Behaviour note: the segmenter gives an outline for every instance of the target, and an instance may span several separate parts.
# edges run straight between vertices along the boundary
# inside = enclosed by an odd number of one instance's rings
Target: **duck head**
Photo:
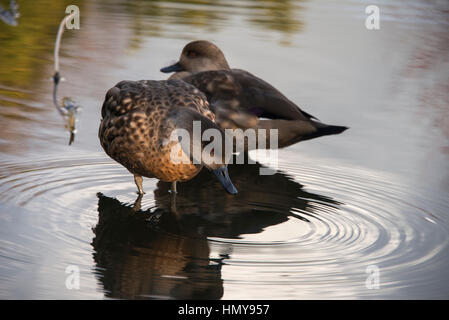
[[[230,178],[227,166],[230,162],[232,158],[232,138],[227,134],[213,121],[190,108],[179,108],[171,117],[175,124],[176,129],[172,134],[178,142],[185,155],[193,162],[207,168],[218,180],[227,192],[234,195],[238,193]],[[200,136],[196,136],[195,132],[200,133]]]
[[[236,195],[238,192],[231,180],[229,175],[227,166],[232,156],[232,151],[226,149],[230,144],[229,138],[223,130],[214,124],[215,125],[208,130],[213,129],[213,134],[209,137],[214,137],[208,141],[202,141],[201,146],[201,164],[205,167],[214,175],[223,187],[229,194]],[[203,134],[203,137],[208,135]]]
[[[209,41],[201,40],[188,43],[183,49],[179,61],[172,65],[163,68],[159,71],[166,73],[187,71],[188,72],[195,73],[212,70],[230,70],[229,66],[223,53],[218,47]]]

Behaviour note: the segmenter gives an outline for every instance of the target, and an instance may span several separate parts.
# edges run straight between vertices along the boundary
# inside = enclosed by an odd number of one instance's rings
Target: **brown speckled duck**
[[[121,164],[133,174],[139,194],[143,194],[142,177],[154,177],[167,182],[172,182],[172,191],[176,193],[176,182],[189,180],[196,176],[204,166],[213,172],[228,193],[234,194],[238,193],[230,180],[226,164],[225,153],[216,152],[212,154],[212,158],[205,164],[201,159],[195,163],[188,154],[193,154],[195,139],[191,139],[187,146],[179,140],[174,141],[170,140],[172,132],[176,129],[183,129],[192,134],[193,126],[193,121],[200,121],[201,127],[201,133],[210,128],[220,130],[224,144],[226,136],[214,121],[216,116],[209,110],[209,104],[204,94],[191,85],[181,80],[153,81],[141,80],[143,81],[122,81],[107,91],[101,112],[102,119],[99,130],[99,137],[102,147],[110,157]],[[178,145],[179,157],[188,161],[171,161],[171,150]],[[203,150],[203,141],[200,146],[195,145]]]
[[[280,148],[288,146],[300,141],[327,135],[338,134],[345,131],[348,127],[323,124],[314,117],[301,109],[270,84],[246,71],[238,69],[231,69],[222,51],[211,42],[201,40],[188,43],[182,51],[179,61],[173,65],[160,69],[165,73],[176,72],[169,79],[181,79],[193,85],[206,94],[212,110],[215,114],[217,123],[223,128],[236,129],[234,128],[274,129],[278,129],[278,147]]]

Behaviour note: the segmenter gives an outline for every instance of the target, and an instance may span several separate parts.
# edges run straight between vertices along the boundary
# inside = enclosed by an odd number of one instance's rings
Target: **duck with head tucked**
[[[199,123],[201,134],[208,129],[215,129],[220,132],[221,144],[225,144],[227,138],[224,132],[215,122],[215,116],[209,109],[209,104],[204,94],[190,84],[180,80],[156,81],[141,80],[143,81],[122,81],[107,91],[101,112],[102,117],[99,129],[99,137],[102,147],[110,157],[121,164],[133,174],[139,194],[143,194],[142,177],[154,177],[167,182],[172,182],[172,191],[176,194],[176,182],[189,180],[196,176],[204,166],[213,172],[226,191],[231,194],[236,194],[237,190],[231,182],[227,169],[228,157],[227,153],[213,150],[205,161],[202,157],[194,159],[195,154],[194,149],[203,151],[206,145],[202,140],[194,139],[188,139],[184,140],[177,136],[177,131],[183,130],[193,137],[194,122]],[[173,158],[172,150],[176,150],[177,159]],[[176,139],[173,139],[173,131]]]
[[[236,69],[231,69],[222,51],[210,41],[200,40],[188,43],[183,49],[179,61],[172,65],[161,69],[165,73],[176,72],[168,79],[180,79],[196,87],[205,94],[216,117],[216,122],[223,128],[235,129],[239,128],[243,129],[252,128],[256,130],[263,129],[278,129],[278,140],[277,147],[281,148],[292,145],[297,142],[327,135],[339,134],[348,128],[344,126],[328,125],[321,122],[313,116],[302,110],[279,91],[265,81],[244,70]]]

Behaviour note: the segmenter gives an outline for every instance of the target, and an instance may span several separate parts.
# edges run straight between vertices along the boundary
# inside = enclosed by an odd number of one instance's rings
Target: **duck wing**
[[[118,83],[107,92],[105,98],[102,108],[102,117],[111,116],[116,117],[124,115],[129,113],[136,109],[147,113],[151,112],[154,108],[161,107],[169,109],[183,107],[189,108],[193,109],[214,121],[214,115],[209,109],[209,104],[205,95],[195,87],[181,80],[175,80],[159,81],[151,80],[129,81],[125,80]]]
[[[272,119],[299,120],[317,119],[301,109],[270,84],[246,71],[238,69],[227,70],[208,71],[186,76],[183,80],[193,85],[206,94],[207,97],[213,108],[216,107],[236,110],[260,117]]]

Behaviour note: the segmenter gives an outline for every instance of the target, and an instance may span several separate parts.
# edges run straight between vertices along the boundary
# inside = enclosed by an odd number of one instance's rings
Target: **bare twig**
[[[70,131],[70,136],[69,145],[74,141],[76,116],[76,114],[79,108],[75,101],[65,96],[62,100],[62,104],[59,103],[57,97],[57,92],[58,86],[62,78],[61,78],[59,70],[59,53],[60,45],[62,37],[65,27],[67,21],[73,17],[76,13],[72,13],[72,14],[65,16],[61,22],[58,31],[55,44],[54,55],[54,66],[55,72],[53,76],[53,81],[54,85],[53,90],[53,101],[56,108],[61,115],[65,120],[67,129]]]

